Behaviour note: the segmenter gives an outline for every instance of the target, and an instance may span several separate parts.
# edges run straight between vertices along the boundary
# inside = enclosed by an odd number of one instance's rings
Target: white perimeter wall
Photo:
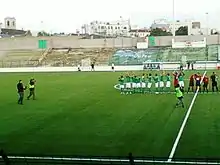
[[[71,72],[78,71],[78,68],[76,67],[30,67],[26,68],[0,68],[0,73],[18,72]],[[143,70],[143,65],[134,65],[130,66],[115,66],[115,71],[139,71]],[[217,69],[218,66],[220,66],[220,64],[216,62],[210,63],[210,62],[205,64],[203,63],[199,64],[194,64],[194,69],[202,69],[200,70],[209,69]],[[180,65],[176,63],[171,63],[173,64],[161,64],[161,69],[168,70],[176,70],[178,69]],[[95,71],[111,71],[111,66],[95,66]],[[91,71],[91,67],[81,67],[81,70],[84,71]]]

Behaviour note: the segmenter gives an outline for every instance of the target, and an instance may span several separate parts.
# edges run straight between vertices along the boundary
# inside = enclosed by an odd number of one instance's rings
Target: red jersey
[[[203,80],[204,83],[208,84],[209,80],[209,79],[206,75]]]
[[[190,82],[194,82],[194,75],[191,75],[190,78],[189,82],[190,80]]]
[[[178,78],[178,73],[174,73],[176,74],[173,74],[174,78],[174,86],[175,86],[179,83]]]

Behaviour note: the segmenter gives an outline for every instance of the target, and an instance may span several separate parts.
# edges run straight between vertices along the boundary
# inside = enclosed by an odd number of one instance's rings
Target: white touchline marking
[[[173,146],[168,159],[168,162],[171,162],[175,153],[177,147],[182,134],[185,127],[187,121],[191,112],[191,110],[195,102],[195,100],[197,97],[199,90],[199,88],[197,88],[196,92],[192,100],[187,112],[185,117],[181,126],[178,134],[176,138]],[[206,75],[207,71],[205,71],[201,79],[200,84],[201,84],[203,80],[205,75]]]
[[[104,158],[85,158],[81,157],[77,158],[72,157],[37,157],[13,156],[8,156],[9,159],[18,159],[35,160],[48,160],[65,161],[87,161],[92,162],[90,161],[97,162],[129,162],[129,160],[127,159],[122,159],[108,158],[110,159]],[[166,160],[166,161],[161,160],[143,159],[134,159],[134,162],[141,163],[158,163],[162,164],[166,163],[171,164],[191,164],[208,165],[220,165],[220,162],[212,162],[194,161],[172,161],[170,162]]]

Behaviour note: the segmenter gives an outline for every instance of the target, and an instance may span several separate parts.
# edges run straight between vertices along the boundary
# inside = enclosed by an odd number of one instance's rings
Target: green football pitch
[[[115,72],[77,72],[75,73],[14,73],[0,74],[0,85],[1,89],[0,102],[0,147],[12,155],[79,155],[126,156],[130,151],[136,156],[145,156],[168,157],[170,153],[194,94],[185,94],[184,101],[186,106],[184,109],[180,108],[174,108],[176,101],[175,94],[144,94],[122,95],[113,87],[117,83],[118,77],[123,73]],[[220,140],[220,119],[219,94],[199,94],[196,99],[191,112],[173,157],[190,158],[208,158],[219,157],[220,151],[219,138]],[[16,83],[21,78],[26,85],[32,76],[37,80],[36,92],[37,100],[24,100],[24,105],[18,105],[17,100]],[[186,78],[192,73],[188,72]],[[28,91],[25,92],[27,97]]]

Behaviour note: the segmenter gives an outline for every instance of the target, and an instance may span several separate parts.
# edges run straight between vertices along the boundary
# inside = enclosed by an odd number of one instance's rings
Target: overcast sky
[[[117,19],[121,16],[125,18],[130,18],[132,24],[137,24],[144,27],[149,27],[153,21],[153,20],[161,18],[172,19],[172,4],[173,0],[5,0],[1,2],[0,17],[0,22],[4,22],[4,17],[8,16],[17,18],[17,27],[19,28],[30,29],[35,31],[43,28],[49,31],[58,32],[62,31],[67,32],[73,32],[83,24],[94,20],[109,21]],[[206,17],[205,13],[209,12],[209,26],[215,28],[220,28],[220,0],[175,0],[175,15],[176,19],[194,19],[202,22],[202,26],[206,27]]]

